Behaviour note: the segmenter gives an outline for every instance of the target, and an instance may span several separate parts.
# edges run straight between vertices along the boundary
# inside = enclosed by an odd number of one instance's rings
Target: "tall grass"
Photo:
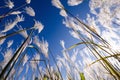
[[[60,14],[64,19],[63,24],[69,28],[70,32],[70,33],[73,37],[78,39],[78,43],[74,44],[67,48],[65,47],[65,43],[66,42],[62,41],[60,43],[63,48],[62,52],[64,56],[59,56],[55,57],[49,46],[48,42],[43,39],[41,40],[40,41],[39,36],[35,35],[37,29],[39,34],[40,33],[44,27],[40,22],[33,19],[35,23],[33,27],[21,29],[17,30],[19,31],[12,32],[12,31],[18,23],[23,21],[24,23],[24,17],[22,16],[18,16],[18,15],[23,13],[23,12],[19,10],[25,7],[26,7],[25,9],[25,13],[34,18],[35,17],[35,13],[33,9],[31,7],[27,7],[26,6],[30,4],[30,0],[26,0],[26,3],[16,8],[14,8],[14,5],[12,1],[8,0],[8,2],[7,6],[1,6],[0,9],[3,8],[9,7],[10,8],[7,12],[0,16],[0,20],[1,22],[8,17],[14,14],[17,17],[12,21],[11,21],[1,27],[5,26],[4,30],[1,31],[0,42],[4,42],[0,44],[2,45],[5,44],[5,40],[12,36],[14,37],[15,35],[19,36],[18,34],[22,33],[24,37],[25,36],[28,35],[25,33],[29,32],[28,36],[24,38],[22,44],[17,46],[15,50],[15,51],[10,59],[2,69],[0,75],[0,80],[6,80],[13,79],[13,80],[17,79],[30,80],[28,79],[37,80],[120,80],[120,54],[119,50],[115,50],[112,46],[111,41],[107,40],[98,32],[96,22],[95,24],[91,26],[88,19],[88,23],[84,21],[83,21],[77,17],[71,12],[63,6],[61,2],[58,0],[52,0],[52,4],[59,9],[60,9]],[[114,33],[115,32],[115,28],[111,29],[106,27],[105,29],[108,29],[110,33]],[[54,65],[50,66],[52,61],[54,62]],[[91,6],[92,2],[93,1],[94,3],[94,0],[93,0],[89,2]],[[105,2],[101,2],[101,4],[105,5]],[[100,16],[99,15],[99,14],[94,13],[94,15]],[[11,33],[7,32],[11,30]],[[42,61],[44,65],[42,65],[41,67]],[[69,3],[70,5],[73,3]],[[75,3],[72,5],[76,5]],[[33,56],[29,56],[29,54],[31,55]],[[116,14],[117,12],[112,15]],[[91,19],[90,17],[87,18]]]
[[[0,16],[0,20],[2,23],[2,20],[7,18],[8,17],[13,15],[15,16],[17,15],[16,19],[14,19],[14,21],[9,20],[11,21],[7,23],[6,24],[1,26],[1,27],[6,26],[3,28],[5,29],[0,32],[3,33],[7,33],[6,35],[2,36],[0,36],[0,42],[7,39],[7,38],[15,35],[18,34],[22,33],[24,37],[24,32],[27,31],[25,32],[31,31],[28,33],[30,33],[23,42],[16,50],[12,57],[5,66],[6,67],[3,67],[1,72],[0,74],[0,78],[1,80],[5,80],[10,78],[9,75],[10,75],[12,70],[13,70],[13,67],[14,69],[15,67],[15,70],[17,70],[20,68],[17,68],[16,69],[15,66],[16,65],[16,66],[17,67],[18,66],[20,66],[21,63],[24,58],[23,57],[20,61],[20,56],[24,54],[23,53],[27,48],[28,45],[31,44],[32,36],[33,38],[33,33],[37,30],[39,30],[39,34],[43,28],[43,26],[39,21],[35,21],[34,19],[35,23],[34,26],[32,28],[28,28],[21,30],[16,31],[14,32],[8,33],[8,31],[13,29],[17,24],[19,22],[24,21],[24,17],[22,15],[21,17],[18,15],[23,13],[23,11],[20,11],[21,9],[30,4],[30,0],[23,4],[22,5],[15,8],[14,7],[15,5],[13,4],[15,3],[10,0],[9,0],[5,2],[7,3],[5,4],[8,4],[2,7],[0,7],[0,8],[4,8],[9,7],[10,9],[6,12]],[[34,10],[30,7],[28,8],[26,8],[26,13],[29,15],[33,17],[34,16],[35,16],[35,14]],[[15,72],[12,76],[16,75],[17,74],[16,71]],[[31,15],[33,14],[34,12],[34,15]],[[16,64],[20,64],[18,65],[17,65]],[[29,10],[29,14],[28,12]],[[25,57],[25,54],[24,55]]]
[[[64,11],[64,16],[62,13],[61,17],[62,15],[65,19],[64,24],[74,32],[75,33],[71,35],[74,35],[72,36],[80,40],[80,42],[71,46],[71,47],[67,49],[64,51],[68,50],[67,51],[72,49],[76,47],[81,45],[81,44],[86,46],[89,49],[90,53],[88,54],[92,54],[93,57],[97,59],[99,60],[97,60],[90,65],[92,65],[94,63],[99,61],[100,63],[108,73],[112,76],[113,76],[113,79],[118,80],[120,79],[120,70],[119,72],[117,68],[119,67],[119,64],[117,67],[113,65],[112,62],[107,59],[109,55],[109,58],[113,57],[114,59],[118,61],[118,65],[119,63],[119,59],[118,56],[120,55],[117,55],[117,57],[113,55],[120,54],[116,52],[111,48],[111,44],[103,38],[102,38],[100,34],[99,35],[95,28],[95,25],[92,29],[92,27],[88,25],[77,17],[75,16],[68,10],[62,5],[60,1],[57,1],[53,0],[53,5],[58,8],[62,11]],[[73,62],[69,62],[70,64]],[[68,60],[70,59],[69,57]],[[66,54],[68,54],[67,52]],[[74,65],[76,65],[75,63]],[[65,15],[66,14],[68,15]]]

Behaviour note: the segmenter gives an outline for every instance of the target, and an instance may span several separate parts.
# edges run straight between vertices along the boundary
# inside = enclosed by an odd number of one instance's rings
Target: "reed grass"
[[[89,68],[92,69],[91,66],[96,67],[95,64],[96,63],[97,63],[101,66],[98,68],[103,67],[104,71],[104,74],[110,75],[111,79],[118,80],[120,80],[120,65],[118,64],[115,65],[108,59],[112,59],[118,61],[119,64],[120,61],[120,52],[112,49],[110,43],[107,41],[102,37],[98,33],[94,28],[92,28],[87,24],[81,20],[73,14],[63,6],[59,3],[57,1],[58,7],[60,10],[64,10],[68,16],[74,19],[77,24],[78,22],[79,27],[83,29],[85,32],[91,36],[91,38],[82,34],[80,31],[75,29],[76,26],[73,25],[72,24],[70,29],[76,33],[77,33],[79,38],[80,42],[74,44],[68,48],[63,49],[63,54],[65,54],[61,59],[61,60],[57,60],[61,62],[62,66],[64,66],[64,70],[66,70],[65,77],[66,75],[67,80],[74,80],[78,79],[83,80],[89,80],[93,79],[102,80],[106,80],[108,79],[100,76],[102,75],[99,70],[97,72],[94,68],[91,73],[88,71],[87,73],[83,70],[86,70]],[[10,78],[8,77],[12,77],[16,75],[17,73],[17,72],[22,64],[24,58],[26,54],[24,53],[23,52],[27,50],[29,47],[30,53],[32,53],[34,55],[35,52],[31,50],[34,49],[43,59],[35,59],[34,56],[32,57],[34,58],[30,59],[28,63],[31,62],[35,62],[37,68],[37,71],[33,70],[35,71],[30,71],[32,72],[32,76],[31,77],[33,78],[33,76],[39,72],[39,76],[38,76],[33,79],[37,80],[37,79],[44,80],[65,80],[64,77],[64,73],[60,70],[60,66],[56,63],[58,62],[50,48],[48,49],[49,56],[53,57],[51,59],[47,58],[46,57],[38,47],[34,46],[33,39],[34,33],[36,29],[36,26],[32,27],[21,30],[16,31],[8,34],[4,36],[0,36],[0,40],[2,40],[10,37],[23,32],[25,31],[29,31],[30,29],[30,33],[24,41],[18,48],[15,52],[12,57],[2,70],[0,74],[0,80],[6,80]],[[84,63],[81,66],[76,62],[74,60],[72,61],[71,57],[67,55],[69,55],[69,51],[72,50],[78,46],[82,46],[84,45],[89,51],[89,53],[90,57],[94,59],[95,60],[85,66],[84,57],[82,54],[79,55],[83,58],[83,62],[82,60],[80,61]],[[0,20],[2,20],[8,16],[10,16],[10,12],[11,13],[28,5],[27,3],[24,4],[18,7],[7,12],[1,16],[0,15]],[[43,71],[40,70],[40,66],[39,63],[40,63],[43,62],[45,66],[46,67],[42,69]],[[52,71],[52,67],[50,63],[51,60],[53,60],[55,68],[54,67]],[[10,76],[11,73],[13,68],[15,68],[15,73]],[[4,6],[1,6],[0,8],[4,8]],[[85,56],[87,53],[84,53]],[[90,74],[91,75],[86,75],[88,74],[86,73]],[[66,16],[65,19],[67,19]],[[96,78],[93,77],[96,76]],[[37,23],[39,23],[38,21]],[[82,70],[80,69],[84,69]],[[76,77],[77,75],[77,79]],[[92,54],[92,57],[91,56]],[[85,57],[86,58],[87,56]],[[24,66],[23,67],[24,69]],[[89,79],[90,78],[92,79]]]

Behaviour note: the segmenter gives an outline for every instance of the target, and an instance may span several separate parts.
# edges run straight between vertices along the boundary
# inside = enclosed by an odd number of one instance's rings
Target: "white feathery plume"
[[[36,59],[34,60],[40,60],[40,54],[36,54],[34,58]],[[35,62],[39,63],[39,61],[37,61]]]
[[[88,24],[92,30],[93,31],[96,33],[98,33],[100,36],[101,32],[99,26],[97,26],[97,21],[93,18],[95,17],[91,17],[90,14],[87,14],[87,18],[86,19],[88,23]]]
[[[33,60],[32,62],[31,60],[30,65],[34,71],[35,70],[37,69],[37,66],[35,62]]]
[[[19,11],[14,11],[9,14],[11,15],[17,15],[23,13]]]
[[[25,10],[27,14],[31,16],[35,16],[35,12],[33,8],[29,7],[26,7]]]
[[[111,49],[116,50],[118,50],[119,52],[120,48],[120,40],[119,42],[120,38],[119,35],[114,32],[115,31],[110,31],[104,30],[103,32],[102,30],[102,35],[101,35],[108,43],[109,41],[109,43],[111,46],[110,45]]]
[[[60,14],[61,16],[66,17],[68,16],[65,10],[63,9],[61,9]]]
[[[26,0],[26,3],[29,4],[30,4],[31,0]]]
[[[66,27],[71,28],[77,31],[80,30],[81,30],[81,33],[83,31],[82,28],[81,29],[79,22],[78,24],[78,20],[77,22],[74,18],[70,17],[69,17],[65,18],[65,20],[63,22],[64,25],[66,25]]]
[[[42,26],[42,23],[38,21],[34,20],[35,22],[34,26],[36,30],[37,29],[38,29],[38,33],[39,33],[43,30],[44,26],[43,24]]]
[[[40,60],[40,54],[36,54],[35,57],[36,60]]]
[[[48,58],[48,42],[42,39],[42,41],[39,41],[39,37],[37,36],[35,36],[34,41],[34,42],[38,47],[39,49],[40,47],[41,52],[46,56],[44,57]]]
[[[7,48],[8,48],[13,44],[13,40],[11,40],[7,42]]]
[[[60,44],[65,51],[66,47],[65,49],[65,44],[64,40],[60,40]]]
[[[62,70],[60,69],[64,66],[63,65],[61,61],[57,61],[57,64],[60,70]]]
[[[27,55],[25,55],[23,61],[23,66],[26,64],[29,58],[29,56]]]
[[[67,51],[64,50],[66,50],[65,45],[65,44],[64,40],[60,40],[60,45],[62,46],[63,50],[62,52],[65,59],[68,60],[69,60],[70,57]]]
[[[80,4],[84,1],[82,0],[68,0],[68,2],[67,2],[69,6],[75,6]]]
[[[7,49],[7,50],[4,55],[4,59],[2,63],[2,67],[4,67],[12,57],[13,50],[11,49]]]
[[[66,51],[62,51],[63,55],[64,58],[68,61],[70,61],[70,56],[68,52]]]
[[[6,32],[12,29],[12,27],[13,29],[16,24],[17,24],[16,20],[12,22],[12,20],[10,20],[10,21],[5,23],[5,29],[1,32]]]
[[[61,0],[52,0],[52,5],[55,6],[55,7],[60,9],[64,7],[63,6],[60,1]]]
[[[18,71],[16,76],[19,77],[22,72],[24,68],[22,67],[20,67]]]
[[[76,61],[78,52],[79,52],[78,49],[74,49],[73,51],[73,55],[71,57],[72,62],[75,62]]]
[[[14,2],[13,2],[10,0],[9,0],[5,2],[7,4],[5,6],[10,8],[11,10],[14,6]]]
[[[17,23],[20,22],[24,21],[25,19],[23,15],[19,16],[18,14],[16,18],[17,19],[15,19]]]
[[[42,53],[46,56],[44,57],[48,58],[48,42],[43,40],[40,42],[40,46]]]
[[[23,21],[24,21],[24,17],[22,16],[17,15],[16,19],[13,21],[11,20],[5,24],[5,29],[1,32],[6,32],[14,28],[17,23]]]
[[[93,15],[94,13],[96,17],[96,21],[97,21],[101,24],[99,25],[103,25],[101,26],[107,29],[112,30],[112,28],[116,25],[112,25],[114,24],[114,22],[118,25],[120,24],[118,23],[116,23],[117,18],[118,20],[117,13],[119,16],[119,12],[120,8],[118,5],[120,5],[120,1],[118,0],[113,1],[111,0],[111,1],[97,0],[91,0],[89,6],[90,6],[90,10]],[[120,26],[116,26],[118,27]]]
[[[34,38],[34,43],[39,47],[40,46],[39,43],[39,38],[40,37],[36,36]]]
[[[69,17],[65,18],[65,20],[63,22],[64,26],[65,24],[66,26],[67,27],[74,30],[75,31],[70,31],[71,35],[76,38],[79,39],[79,35],[75,32],[80,32],[82,36],[83,35],[87,37],[90,37],[91,39],[91,36],[86,30],[83,24],[79,23],[76,19],[73,18],[68,16]]]
[[[80,40],[79,34],[77,32],[73,31],[69,31],[69,32],[72,36],[73,37],[79,40]]]
[[[25,73],[26,75],[29,70],[29,64],[26,64],[26,69]]]
[[[27,31],[25,30],[19,33],[25,38],[29,37],[28,36]],[[19,30],[23,30],[22,26],[20,26],[22,25],[18,26]]]
[[[21,80],[26,80],[26,77],[24,75]]]

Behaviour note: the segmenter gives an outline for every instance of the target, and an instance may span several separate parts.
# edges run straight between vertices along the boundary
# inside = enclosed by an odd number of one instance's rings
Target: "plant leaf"
[[[84,73],[80,73],[80,76],[81,80],[85,80],[85,78]]]

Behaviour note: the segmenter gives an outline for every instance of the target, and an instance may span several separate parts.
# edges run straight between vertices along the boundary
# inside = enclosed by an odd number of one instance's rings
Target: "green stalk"
[[[120,56],[120,54],[116,54],[112,55],[103,57],[104,59],[113,57]],[[87,66],[88,67],[96,63],[97,61],[98,63],[101,59],[102,61],[101,57],[100,59],[96,60]]]
[[[108,69],[113,76],[118,79],[120,79],[120,73],[114,69],[114,67],[105,59],[100,55],[94,47],[92,47],[92,48],[102,60],[104,64]]]
[[[80,42],[73,45],[66,50],[70,50],[82,44],[92,44],[96,46],[106,47],[92,42],[90,41],[86,41],[88,42]]]
[[[81,80],[85,80],[85,78],[84,73],[79,73]]]

